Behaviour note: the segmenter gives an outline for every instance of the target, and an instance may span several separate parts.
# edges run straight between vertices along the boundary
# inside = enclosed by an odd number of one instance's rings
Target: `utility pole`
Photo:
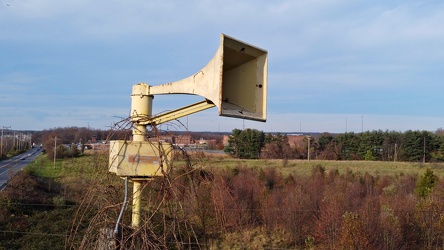
[[[310,160],[310,144],[311,136],[308,135],[307,137],[308,141],[307,149],[308,153],[307,158],[309,162]]]
[[[8,127],[2,126],[1,135],[0,151],[0,158],[2,158],[3,154],[3,137],[4,129],[7,129],[12,127],[10,126]]]
[[[55,136],[54,139],[55,144],[53,145],[55,145],[54,148],[54,170],[56,167],[56,161],[57,147],[57,136]]]
[[[20,148],[21,150],[20,145],[20,133],[18,133],[17,136],[16,140],[17,138],[17,149],[20,153]]]
[[[363,134],[364,126],[364,118],[362,114],[361,119],[361,130]]]

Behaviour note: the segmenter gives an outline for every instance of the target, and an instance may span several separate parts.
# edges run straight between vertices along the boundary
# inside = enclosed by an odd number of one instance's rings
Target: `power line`
[[[35,235],[50,236],[67,237],[71,235],[65,234],[55,234],[47,233],[29,232],[20,231],[6,230],[0,230],[0,233],[9,233],[18,234]],[[73,236],[76,237],[83,237],[81,236]]]
[[[1,136],[0,151],[0,159],[3,155],[3,137],[4,129],[10,129],[11,127],[12,126],[6,127],[7,126],[2,126],[1,131]]]
[[[50,207],[80,207],[77,205],[64,205],[46,204],[41,204],[23,203],[13,203],[7,202],[9,203],[0,203],[1,206],[8,206],[6,205],[13,206],[33,206]]]

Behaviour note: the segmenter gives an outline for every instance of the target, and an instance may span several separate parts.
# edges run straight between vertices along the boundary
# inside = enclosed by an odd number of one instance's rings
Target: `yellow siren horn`
[[[206,98],[206,103],[211,107],[216,106],[219,111],[218,115],[266,122],[267,92],[267,80],[268,52],[264,50],[235,39],[221,33],[220,40],[220,45],[215,55],[209,63],[201,70],[195,74],[187,78],[175,82],[154,86],[149,86],[148,95],[167,94],[187,94],[198,95]],[[161,119],[156,122],[157,124],[167,121],[167,119]],[[174,116],[175,120],[179,117]],[[194,112],[188,112],[187,115]]]
[[[169,171],[171,167],[173,147],[168,143],[147,141],[147,125],[153,126],[173,120],[216,106],[219,111],[218,115],[266,122],[267,92],[267,80],[268,52],[261,49],[221,34],[220,39],[220,45],[214,57],[204,68],[192,76],[175,82],[154,86],[150,86],[144,83],[133,85],[131,97],[131,113],[130,118],[134,125],[133,134],[133,141],[110,141],[109,171],[115,173],[119,176],[126,176],[142,178],[160,176]],[[152,116],[152,104],[154,96],[162,94],[185,94],[198,95],[204,97],[203,101],[161,114],[156,116]]]

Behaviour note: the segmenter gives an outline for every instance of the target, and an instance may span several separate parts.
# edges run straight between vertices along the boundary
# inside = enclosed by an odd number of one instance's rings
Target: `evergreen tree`
[[[418,195],[422,198],[427,198],[438,181],[438,178],[431,169],[427,169],[426,171],[421,177],[418,183],[417,188]]]
[[[259,158],[260,152],[264,144],[265,140],[265,134],[261,131],[254,129],[247,129],[243,130],[235,129],[232,131],[232,135],[229,136],[228,145],[224,150],[225,152],[237,157],[244,159],[255,159]]]
[[[360,142],[358,136],[352,132],[348,133],[346,133],[339,135],[336,139],[341,150],[340,155],[340,160],[359,160],[361,159],[358,153],[358,149]]]

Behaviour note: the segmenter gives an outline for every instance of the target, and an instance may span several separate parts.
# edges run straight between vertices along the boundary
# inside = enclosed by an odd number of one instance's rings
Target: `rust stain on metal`
[[[128,158],[128,162],[131,163],[140,163],[145,164],[149,163],[154,164],[159,164],[160,160],[159,157],[153,156],[148,156],[134,155],[130,155]]]

